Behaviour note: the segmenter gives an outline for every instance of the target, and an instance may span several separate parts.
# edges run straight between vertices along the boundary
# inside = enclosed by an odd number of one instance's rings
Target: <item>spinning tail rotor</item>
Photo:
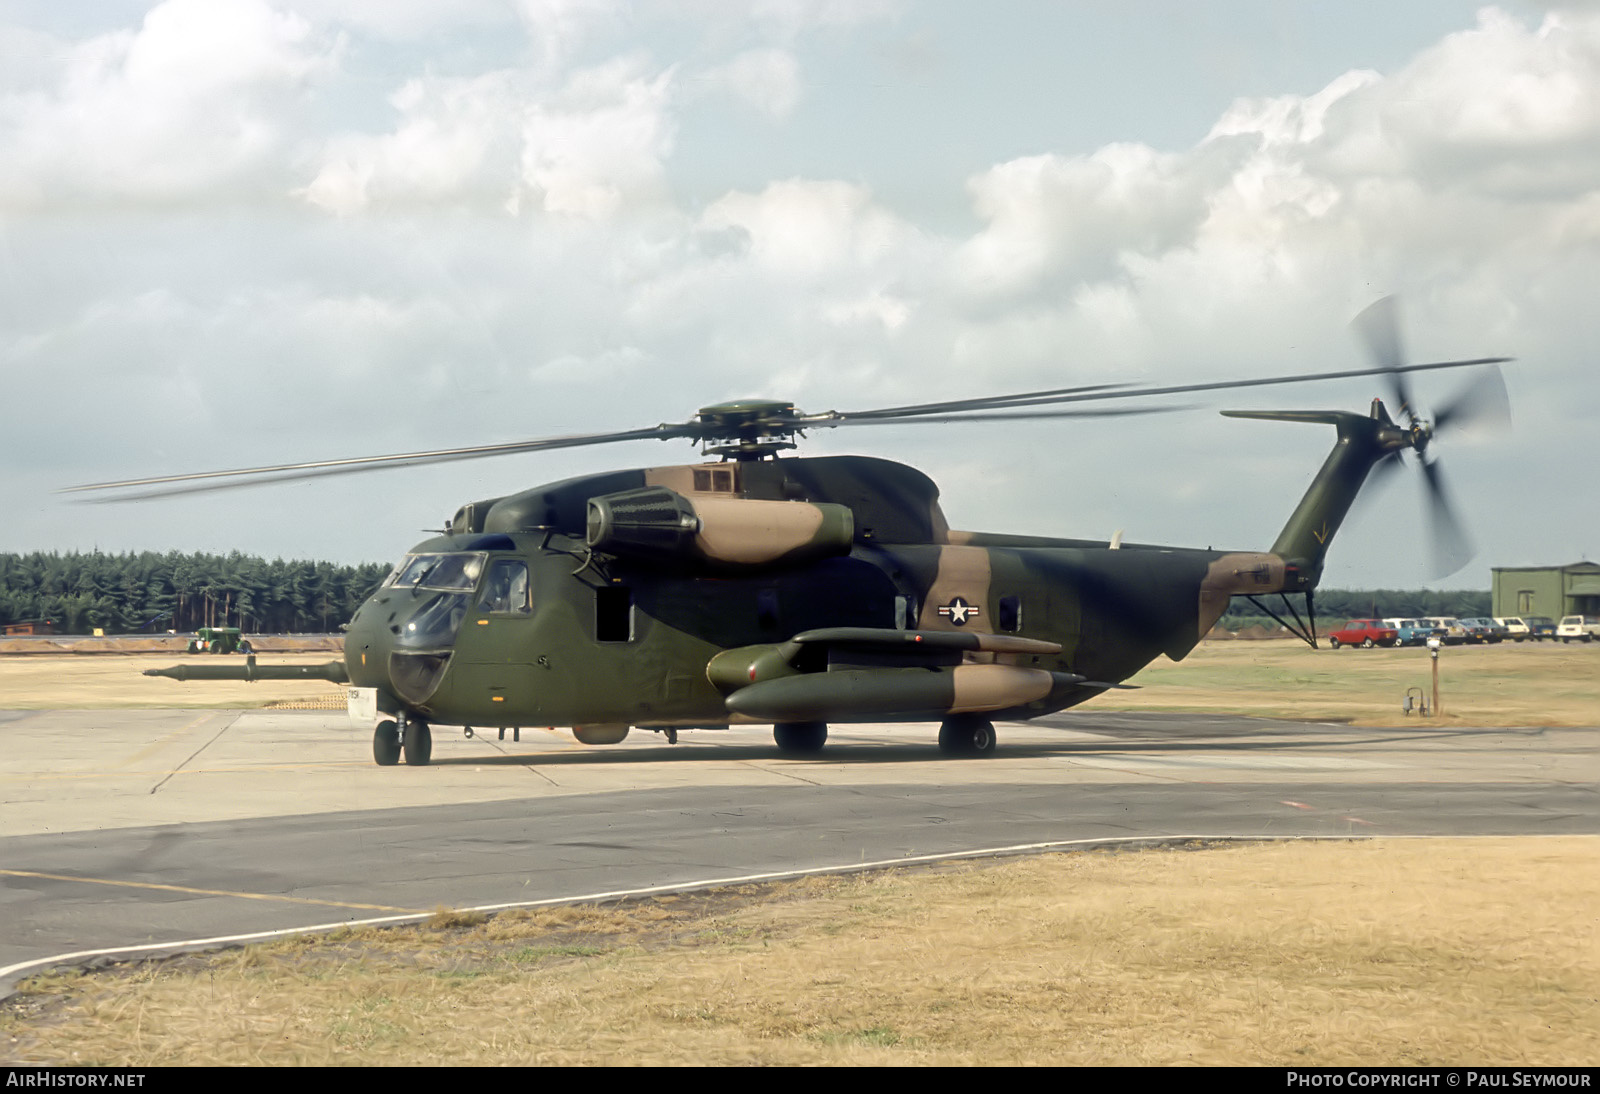
[[[1411,392],[1399,328],[1396,297],[1382,298],[1359,314],[1351,325],[1365,343],[1372,360],[1386,378],[1400,423],[1390,420],[1381,402],[1374,400],[1373,418],[1381,414],[1386,423],[1405,436],[1399,444],[1386,437],[1393,449],[1374,466],[1374,479],[1386,478],[1405,461],[1404,449],[1410,449],[1422,473],[1429,525],[1433,576],[1439,579],[1459,570],[1476,553],[1449,498],[1438,459],[1428,452],[1434,440],[1443,433],[1489,427],[1504,429],[1510,425],[1509,401],[1501,371],[1490,362],[1430,417],[1419,410]]]

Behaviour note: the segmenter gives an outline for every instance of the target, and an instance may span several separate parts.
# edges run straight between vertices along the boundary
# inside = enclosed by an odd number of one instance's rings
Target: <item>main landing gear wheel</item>
[[[987,719],[974,715],[956,715],[942,722],[939,734],[939,748],[948,755],[973,756],[989,756],[996,750],[997,738],[993,723]]]
[[[420,719],[407,719],[402,735],[402,744],[406,762],[410,766],[422,766],[430,763],[431,753],[431,731],[427,723]]]
[[[823,722],[803,722],[801,723],[782,723],[774,725],[774,739],[781,752],[796,754],[815,754],[822,750],[827,738],[827,724]]]
[[[401,752],[401,743],[397,723],[387,719],[379,722],[375,728],[373,740],[373,754],[376,763],[381,766],[391,766],[398,763]]]

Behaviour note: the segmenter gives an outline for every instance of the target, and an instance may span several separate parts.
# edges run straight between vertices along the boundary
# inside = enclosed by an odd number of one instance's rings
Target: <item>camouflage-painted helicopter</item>
[[[1437,429],[1503,414],[1507,399],[1495,358],[1403,365],[1388,301],[1379,301],[1359,322],[1380,365],[1355,371],[1151,388],[1081,387],[845,413],[806,414],[787,402],[749,401],[705,407],[690,421],[604,434],[108,483],[76,488],[166,494],[269,480],[649,438],[695,440],[712,462],[588,475],[464,505],[443,532],[413,547],[349,623],[342,661],[309,667],[188,665],[150,672],[179,679],[317,677],[351,685],[352,709],[370,710],[376,763],[429,763],[432,723],[514,732],[525,726],[569,726],[585,744],[619,743],[636,726],[675,741],[680,730],[771,723],[780,751],[811,754],[824,747],[828,722],[939,722],[939,747],[953,755],[986,755],[996,747],[995,719],[1021,720],[1072,707],[1120,684],[1160,654],[1183,659],[1237,596],[1279,595],[1291,629],[1315,646],[1314,594],[1330,542],[1372,468],[1393,467],[1408,449],[1422,459],[1443,567],[1459,568],[1464,540],[1427,451]],[[1388,378],[1402,422],[1374,398],[1369,412],[1225,412],[1237,417],[1329,424],[1338,432],[1333,451],[1267,551],[1221,551],[949,530],[932,480],[910,466],[865,456],[779,457],[807,429],[891,422],[944,422],[1136,413],[1076,404],[1366,375]],[[1411,371],[1490,365],[1474,384],[1430,421],[1414,412],[1405,379]],[[1305,620],[1288,598],[1302,596]]]

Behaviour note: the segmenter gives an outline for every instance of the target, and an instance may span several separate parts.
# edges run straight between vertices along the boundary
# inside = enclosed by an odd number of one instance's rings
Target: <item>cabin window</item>
[[[631,590],[625,586],[613,585],[596,589],[596,640],[603,642],[627,642],[633,638],[633,606]]]
[[[1015,632],[1021,630],[1022,620],[1022,611],[1019,596],[1008,596],[1000,598],[999,605],[998,625],[1002,631]]]
[[[482,569],[485,556],[480,552],[464,553],[426,553],[406,556],[386,580],[387,584],[404,588],[418,588],[469,590],[476,584]]]
[[[491,561],[480,604],[483,611],[493,613],[528,614],[531,610],[528,569],[526,563],[519,559],[502,558]]]

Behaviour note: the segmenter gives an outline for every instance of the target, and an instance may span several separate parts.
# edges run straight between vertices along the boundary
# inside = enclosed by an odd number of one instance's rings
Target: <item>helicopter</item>
[[[1117,688],[1156,657],[1185,658],[1238,596],[1247,598],[1315,648],[1314,596],[1331,542],[1369,474],[1392,471],[1409,451],[1424,473],[1439,566],[1451,573],[1470,554],[1430,450],[1437,432],[1509,413],[1499,358],[1403,364],[1392,300],[1385,297],[1356,319],[1377,366],[1346,371],[1151,387],[1092,385],[847,412],[808,413],[777,399],[707,405],[687,422],[491,445],[135,479],[67,488],[130,497],[157,497],[273,481],[649,438],[699,442],[703,462],[587,474],[463,505],[441,531],[411,548],[346,625],[342,660],[309,666],[181,665],[145,672],[178,680],[318,678],[349,686],[351,715],[371,724],[377,765],[430,763],[433,724],[514,733],[525,727],[569,727],[582,744],[618,744],[634,729],[658,732],[674,745],[681,731],[770,723],[780,752],[811,756],[824,749],[830,722],[938,723],[937,746],[948,756],[983,757],[996,751],[995,722],[1061,712]],[[1111,416],[1151,412],[1131,399],[1372,375],[1388,383],[1399,420],[1378,397],[1366,411],[1223,411],[1229,417],[1333,425],[1334,447],[1267,550],[1220,550],[952,530],[940,509],[938,486],[920,470],[881,457],[788,455],[808,430],[878,424]],[[1479,366],[1477,379],[1430,418],[1416,411],[1408,383],[1413,372]]]

